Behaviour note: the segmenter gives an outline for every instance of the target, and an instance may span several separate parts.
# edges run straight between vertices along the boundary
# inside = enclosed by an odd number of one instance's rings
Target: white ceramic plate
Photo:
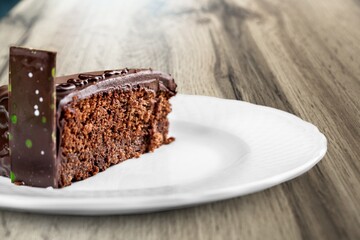
[[[268,188],[296,177],[313,167],[325,154],[327,147],[326,138],[312,125],[291,114],[271,108],[238,101],[201,96],[179,95],[172,100],[173,110],[171,117],[171,135],[176,137],[176,141],[140,158],[129,160],[91,178],[74,184],[63,189],[43,189],[12,185],[7,178],[0,177],[0,208],[37,212],[82,215],[127,214],[172,209],[236,197]]]

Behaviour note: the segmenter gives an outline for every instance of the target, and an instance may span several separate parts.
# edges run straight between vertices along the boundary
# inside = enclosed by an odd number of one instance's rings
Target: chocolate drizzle
[[[82,86],[88,84],[88,80],[86,79],[87,80],[83,80],[71,78],[72,79],[68,79],[67,82],[67,83],[71,83],[75,85],[77,87]]]
[[[59,77],[55,79],[56,83],[57,93],[67,92],[65,95],[67,95],[74,91],[78,90],[79,91],[97,83],[110,80],[115,82],[112,87],[119,85],[120,86],[122,82],[127,82],[132,83],[129,85],[140,84],[144,80],[146,80],[150,78],[158,80],[162,86],[162,90],[166,90],[172,92],[176,92],[176,85],[170,75],[166,75],[151,69],[133,69],[123,68],[125,69],[113,70],[109,70],[98,72],[81,73],[81,74]],[[63,98],[65,94],[57,94],[58,98],[59,99]],[[128,81],[131,76],[131,81]]]
[[[62,84],[58,84],[56,87],[56,91],[58,92],[62,92],[74,90],[76,87],[76,85],[72,83],[60,83]]]

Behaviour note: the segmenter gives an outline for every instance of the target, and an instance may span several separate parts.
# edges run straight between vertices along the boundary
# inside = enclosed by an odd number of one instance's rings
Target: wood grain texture
[[[291,181],[261,192],[238,198],[191,208],[158,213],[130,216],[84,217],[54,216],[0,211],[0,239],[360,239],[360,30],[360,2],[356,0],[297,1],[293,0],[204,0],[168,1],[162,0],[116,1],[26,0],[17,5],[0,23],[0,83],[7,83],[8,46],[19,45],[56,50],[58,54],[58,73],[63,74],[108,68],[129,67],[150,67],[172,73],[177,81],[180,93],[207,95],[242,100],[278,108],[292,113],[318,126],[329,140],[328,151],[324,159],[309,172]]]

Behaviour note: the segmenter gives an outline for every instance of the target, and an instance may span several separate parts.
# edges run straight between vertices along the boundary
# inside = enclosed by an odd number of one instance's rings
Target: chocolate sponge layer
[[[170,143],[173,139],[167,137],[169,125],[167,116],[171,110],[169,99],[176,94],[176,84],[170,75],[148,69],[121,69],[79,74],[55,79],[57,84],[57,104],[58,154],[57,161],[58,169],[56,178],[58,183],[56,187],[61,187],[69,185],[74,181],[85,179],[113,165],[130,158],[137,157],[146,152],[151,152],[163,144]]]
[[[61,166],[59,169],[59,187],[69,185],[74,181],[82,180],[108,168],[113,165],[130,158],[138,157],[145,152],[151,152],[163,144],[172,141],[167,138],[169,123],[166,117],[171,110],[169,102],[170,95],[165,92],[156,93],[145,88],[138,88],[136,89],[119,89],[98,93],[89,98],[71,102],[63,107],[62,116],[62,130],[60,134],[60,148],[59,155],[61,158]]]

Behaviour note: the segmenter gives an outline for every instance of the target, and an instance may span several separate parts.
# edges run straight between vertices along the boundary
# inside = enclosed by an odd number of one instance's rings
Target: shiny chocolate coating
[[[74,91],[78,91],[82,92],[86,89],[92,85],[100,83],[101,86],[105,82],[113,82],[110,84],[106,84],[110,87],[119,87],[123,83],[127,83],[131,86],[141,84],[151,79],[155,80],[159,83],[156,87],[155,85],[149,86],[149,90],[157,91],[160,86],[163,91],[176,92],[176,85],[173,79],[170,75],[166,74],[150,69],[133,69],[123,68],[125,69],[111,70],[101,71],[77,74],[68,76],[58,77],[54,80],[57,84],[57,100],[59,101],[67,95]],[[63,83],[65,83],[72,84],[76,86],[74,87]],[[66,94],[62,94],[63,91]]]
[[[62,84],[58,84],[56,87],[56,91],[62,92],[74,90],[76,88],[75,84],[71,83],[60,83]]]
[[[75,85],[76,86],[82,86],[88,83],[88,82],[87,80],[83,80],[71,78],[72,79],[68,79],[67,82],[67,83],[71,83]]]

